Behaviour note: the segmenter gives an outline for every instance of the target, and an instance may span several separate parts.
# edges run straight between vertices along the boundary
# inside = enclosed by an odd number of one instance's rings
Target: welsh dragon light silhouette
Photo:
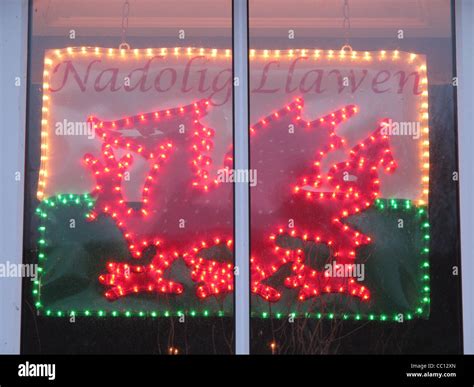
[[[90,119],[102,141],[103,162],[88,153],[83,160],[95,176],[96,185],[92,193],[97,199],[88,219],[93,221],[98,215],[111,216],[127,242],[131,256],[137,259],[137,264],[110,262],[98,280],[109,289],[104,294],[110,300],[136,293],[144,292],[180,295],[184,290],[183,285],[169,278],[168,271],[176,260],[182,259],[191,270],[191,278],[196,284],[196,294],[200,299],[233,292],[233,262],[222,258],[216,249],[222,248],[232,251],[233,217],[233,186],[214,179],[211,170],[232,166],[232,152],[225,152],[219,165],[213,165],[211,154],[214,145],[215,131],[202,125],[200,120],[210,109],[209,101],[202,100],[186,106],[128,117],[113,121],[103,121],[94,116]],[[346,161],[333,165],[326,174],[322,174],[322,165],[328,152],[345,147],[344,140],[336,135],[335,130],[338,124],[351,118],[358,110],[355,106],[349,105],[312,121],[301,119],[304,100],[297,98],[291,103],[261,120],[251,128],[251,160],[258,173],[258,184],[251,190],[251,291],[269,302],[279,301],[281,292],[265,282],[284,265],[291,265],[293,274],[284,281],[285,286],[299,289],[299,299],[303,300],[326,293],[342,293],[368,301],[370,291],[352,278],[328,277],[307,265],[302,248],[292,250],[279,247],[277,236],[287,234],[307,242],[323,243],[329,247],[331,260],[341,264],[355,264],[357,247],[371,242],[370,238],[343,222],[346,217],[365,211],[380,194],[378,168],[390,173],[396,168],[387,137],[381,134],[381,125],[366,139],[350,151]],[[122,190],[122,182],[133,161],[132,153],[141,156],[150,166],[142,191],[142,200],[139,206],[126,202]],[[143,263],[145,253],[150,248],[154,256],[149,263]],[[141,135],[133,137],[124,136],[127,129],[135,130]],[[118,161],[115,155],[119,150],[126,154]],[[286,227],[290,219],[295,227]],[[186,227],[177,227],[181,220]]]

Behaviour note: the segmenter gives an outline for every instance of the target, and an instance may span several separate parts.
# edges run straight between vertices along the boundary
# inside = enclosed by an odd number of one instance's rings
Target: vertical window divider
[[[232,18],[233,45],[232,49],[233,67],[233,117],[234,169],[249,171],[249,135],[248,131],[249,123],[249,90],[248,73],[249,69],[248,52],[248,0],[232,0],[233,11]],[[241,355],[249,354],[250,336],[250,267],[249,250],[250,252],[249,233],[249,182],[238,181],[234,183],[235,261],[236,269],[235,274],[235,332],[236,354]]]

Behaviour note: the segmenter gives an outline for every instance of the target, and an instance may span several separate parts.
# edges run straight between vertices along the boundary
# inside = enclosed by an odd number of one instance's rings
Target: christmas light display
[[[87,194],[53,194],[47,187],[50,172],[52,94],[59,88],[51,78],[58,70],[58,63],[80,57],[124,61],[139,61],[143,59],[192,57],[200,55],[212,60],[231,58],[230,50],[187,48],[137,49],[132,50],[80,47],[55,50],[46,56],[44,72],[40,167],[37,196],[41,203],[37,211],[40,218],[39,260],[41,271],[33,291],[37,307],[49,316],[81,315],[88,316],[146,316],[157,317],[186,314],[193,316],[226,315],[223,309],[179,308],[179,300],[190,295],[183,278],[191,279],[196,302],[220,302],[234,291],[232,184],[226,184],[216,178],[216,171],[233,167],[231,144],[224,146],[215,140],[222,128],[204,123],[218,108],[209,98],[199,98],[181,105],[161,101],[149,109],[128,114],[84,112],[100,143],[100,153],[86,151],[81,162],[95,182]],[[352,145],[340,132],[339,126],[350,127],[364,106],[344,103],[333,106],[321,115],[316,115],[305,104],[305,96],[294,96],[286,103],[251,124],[251,168],[258,170],[258,184],[251,189],[251,291],[261,311],[269,306],[268,312],[252,312],[253,316],[282,318],[292,314],[296,317],[359,319],[387,321],[411,320],[414,316],[426,316],[429,311],[429,226],[427,218],[429,175],[428,83],[424,61],[414,54],[392,51],[368,52],[296,49],[292,50],[250,50],[251,61],[288,60],[300,59],[341,63],[389,63],[406,62],[417,69],[421,87],[418,110],[422,127],[419,158],[422,172],[420,195],[415,200],[383,198],[383,175],[392,176],[399,168],[399,160],[388,136],[382,130],[391,118],[379,118],[377,125],[365,128],[366,137]],[[50,212],[74,205],[88,207],[85,216],[90,224],[109,219],[121,233],[131,259],[125,261],[111,255],[95,279],[108,306],[81,310],[50,308],[41,301],[42,281],[49,243],[47,233]],[[333,277],[316,265],[307,250],[313,245],[326,246],[329,256],[315,258],[350,271],[361,262],[361,251],[381,242],[372,234],[352,221],[375,212],[383,217],[388,212],[401,211],[416,219],[416,231],[423,234],[421,256],[422,285],[417,307],[392,313],[373,310],[372,305],[379,296],[376,289],[352,276]],[[173,299],[177,307],[170,309],[128,309],[118,305],[124,300],[139,296]],[[350,314],[338,308],[327,310],[307,304],[328,296],[355,301],[360,312]],[[137,162],[146,166],[138,200],[129,199],[123,187]],[[283,312],[270,307],[291,302],[290,309]],[[216,158],[213,152],[217,146],[222,157]],[[177,276],[177,267],[187,269]]]

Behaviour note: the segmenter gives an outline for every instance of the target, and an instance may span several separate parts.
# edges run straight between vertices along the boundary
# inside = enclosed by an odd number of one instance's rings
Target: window
[[[205,1],[197,9],[191,0],[177,8],[173,2],[127,1],[106,1],[100,7],[93,1],[44,2],[32,1],[32,19],[28,140],[28,179],[26,260],[39,264],[38,278],[32,283],[27,283],[25,293],[30,295],[35,310],[27,310],[24,326],[24,352],[82,352],[233,353],[233,185],[220,178],[225,167],[232,167],[232,77],[231,2]],[[38,331],[28,328],[37,324]]]
[[[87,1],[31,0],[30,5],[29,83],[28,90],[24,262],[39,265],[36,279],[23,281],[22,351],[26,353],[234,353],[235,344],[249,341],[251,354],[456,353],[462,350],[458,197],[456,76],[454,59],[453,2],[449,0],[317,0],[181,1],[119,0]],[[249,317],[236,285],[245,283],[249,271],[250,305]],[[248,107],[240,98],[248,83]],[[240,196],[248,184],[249,204]],[[249,160],[249,169],[239,166],[242,157]],[[248,133],[249,149],[241,144]],[[244,336],[249,323],[250,339]],[[240,121],[248,116],[248,127]]]
[[[334,1],[297,1],[290,4],[253,0],[250,4],[250,66],[251,168],[258,177],[256,186],[251,188],[252,304],[252,353],[362,353],[459,352],[461,347],[457,228],[456,139],[451,2],[378,1],[364,0]]]

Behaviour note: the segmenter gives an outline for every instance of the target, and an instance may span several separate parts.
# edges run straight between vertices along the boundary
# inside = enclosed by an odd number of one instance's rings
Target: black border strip
[[[25,110],[24,147],[25,151],[24,156],[24,171],[23,175],[24,181],[23,210],[23,223],[22,248],[22,263],[25,263],[25,252],[28,248],[27,243],[28,239],[27,234],[31,228],[28,223],[29,219],[29,206],[30,202],[27,189],[27,185],[30,178],[28,161],[29,159],[28,155],[30,151],[28,130],[29,132],[30,114],[30,109],[31,105],[30,101],[31,95],[30,91],[32,75],[31,73],[32,59],[31,60],[32,52],[33,15],[33,0],[28,0],[27,15],[28,20],[27,33],[27,53],[26,88],[26,99]],[[23,328],[23,320],[26,309],[27,295],[29,288],[27,282],[29,279],[25,277],[22,280],[22,289],[20,315],[21,315],[20,324],[20,354],[22,354],[23,343],[24,339]]]

